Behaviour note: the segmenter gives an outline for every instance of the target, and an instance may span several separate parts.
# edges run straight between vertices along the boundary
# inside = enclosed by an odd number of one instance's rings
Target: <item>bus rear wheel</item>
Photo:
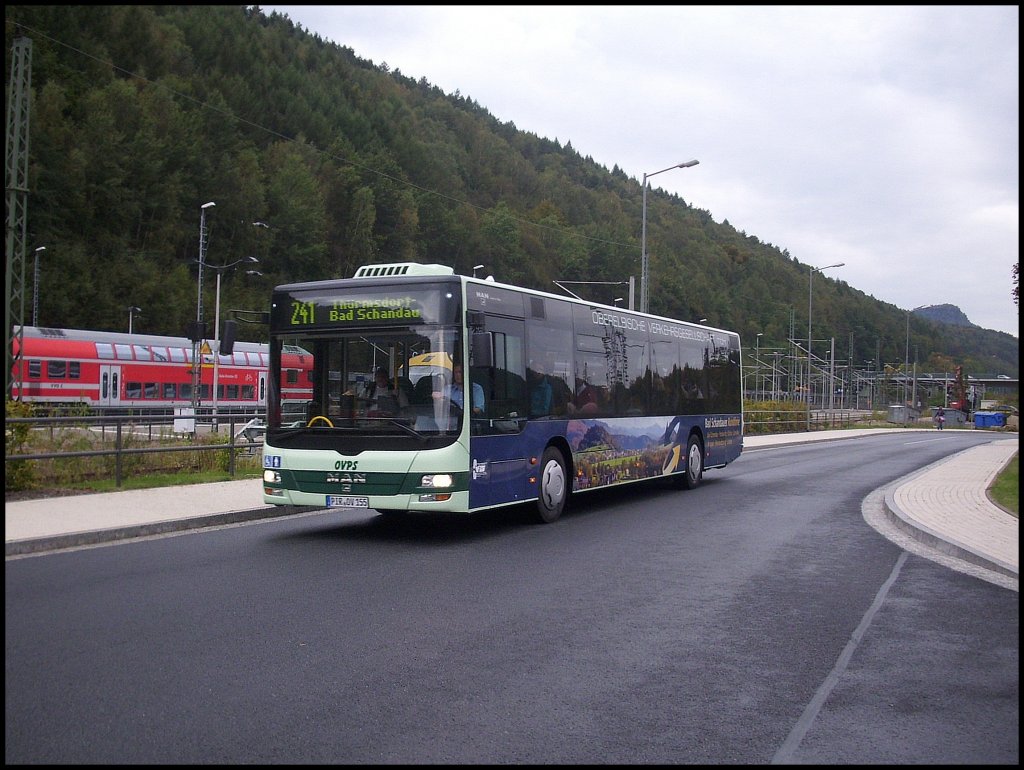
[[[564,511],[569,493],[568,485],[569,481],[564,455],[557,449],[553,447],[548,447],[542,456],[537,507],[539,517],[542,523],[551,523],[558,519]]]
[[[688,438],[686,454],[686,469],[683,474],[683,485],[688,489],[695,489],[700,485],[702,478],[704,466],[704,456],[702,443],[697,435],[692,435]]]

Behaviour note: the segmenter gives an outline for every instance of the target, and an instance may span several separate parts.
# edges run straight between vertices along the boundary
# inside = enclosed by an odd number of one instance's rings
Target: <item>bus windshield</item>
[[[455,436],[461,428],[462,410],[452,395],[452,363],[463,345],[460,327],[446,322],[457,313],[457,296],[431,288],[400,289],[292,294],[275,297],[272,319],[268,432],[277,439],[286,439],[291,448],[323,448],[322,436],[344,437],[377,436],[422,437]]]

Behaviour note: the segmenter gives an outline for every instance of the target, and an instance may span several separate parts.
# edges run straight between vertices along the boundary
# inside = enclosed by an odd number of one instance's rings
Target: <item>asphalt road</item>
[[[863,509],[878,488],[965,447],[964,441],[913,443],[897,435],[752,451],[693,491],[634,487],[586,496],[555,525],[531,526],[526,511],[510,510],[473,517],[385,519],[366,512],[334,511],[5,562],[5,758],[8,763],[897,763],[1017,763],[1019,759],[1019,594],[903,551],[864,522]]]

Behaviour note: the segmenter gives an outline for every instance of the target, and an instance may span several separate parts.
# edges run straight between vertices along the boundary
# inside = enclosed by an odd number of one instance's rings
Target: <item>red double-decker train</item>
[[[20,362],[15,343],[15,367],[21,367],[21,377],[13,376],[12,396],[18,401],[58,406],[84,404],[97,410],[133,408],[154,410],[193,406],[193,343],[189,338],[25,326],[22,333]],[[251,411],[265,408],[269,355],[266,343],[235,342],[232,354],[220,356],[216,368],[217,406],[220,411]],[[305,401],[313,397],[309,376],[312,358],[305,350],[286,350],[282,356],[282,369],[287,371],[288,392],[282,395],[286,400]],[[201,381],[198,403],[203,406],[213,406],[214,356],[205,342],[200,352]]]

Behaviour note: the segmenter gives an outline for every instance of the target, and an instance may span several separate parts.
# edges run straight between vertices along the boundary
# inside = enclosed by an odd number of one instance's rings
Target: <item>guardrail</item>
[[[112,433],[113,447],[72,451],[5,454],[5,469],[7,463],[78,457],[114,456],[115,486],[121,487],[124,476],[123,469],[125,456],[173,452],[228,452],[228,472],[233,477],[236,473],[236,457],[240,449],[255,455],[265,433],[265,426],[260,418],[252,418],[247,421],[241,416],[228,415],[220,418],[221,424],[227,423],[227,442],[200,444],[193,441],[198,432],[188,431],[179,441],[172,430],[171,434],[160,430],[158,426],[180,424],[181,417],[165,416],[106,416],[6,418],[5,431],[9,438],[14,426],[27,425],[31,429],[49,429],[51,440],[58,428],[78,428],[99,432],[102,441],[106,441],[108,432]],[[125,427],[131,428],[131,435],[137,435],[140,429],[145,432],[148,441],[172,440],[176,443],[161,446],[133,447],[125,445]],[[211,433],[218,430],[215,425],[204,426],[200,422],[195,428],[209,428]]]
[[[744,431],[746,435],[757,435],[805,432],[819,430],[830,430],[850,427],[855,423],[869,419],[872,413],[867,411],[847,410],[806,410],[767,409],[763,410],[748,409],[744,410]]]

